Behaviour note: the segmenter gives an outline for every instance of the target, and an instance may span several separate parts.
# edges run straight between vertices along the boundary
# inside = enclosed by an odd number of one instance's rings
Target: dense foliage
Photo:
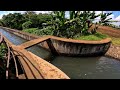
[[[22,28],[25,29],[31,28],[32,22],[30,21],[26,21],[26,22],[22,24]]]
[[[97,17],[101,17],[100,18],[99,24],[103,25],[107,25],[109,24],[108,22],[112,19],[107,17],[113,13],[103,13],[103,12],[97,15],[96,15],[95,11],[69,11],[69,16],[71,17],[67,18],[65,16],[65,11],[53,11],[52,13],[46,14],[41,14],[43,13],[36,14],[35,12],[31,11],[27,11],[23,14],[17,13],[5,15],[3,17],[0,21],[0,25],[3,26],[18,29],[22,30],[23,28],[23,31],[31,33],[38,35],[52,35],[60,37],[73,38],[79,38],[81,36],[93,34],[96,34],[96,31],[99,25],[97,23],[93,23],[93,22]],[[93,28],[90,30],[91,26]]]
[[[95,34],[98,27],[97,22],[96,24],[92,22],[98,17],[100,17],[100,23],[98,24],[103,24],[109,21],[110,19],[111,18],[105,19],[110,15],[112,14],[110,13],[102,13],[97,15],[96,16],[95,11],[70,11],[69,14],[70,18],[68,19],[65,18],[65,11],[54,11],[52,14],[52,20],[47,24],[49,24],[53,27],[50,29],[54,29],[51,32],[52,35],[62,37],[71,38],[75,38],[85,35],[91,34]],[[92,26],[92,30],[91,31],[89,30]],[[42,32],[45,30],[41,31],[40,29],[40,32]]]
[[[6,67],[6,62],[5,58],[7,51],[7,49],[4,43],[1,43],[0,46],[0,79],[5,79],[5,74],[6,72],[5,73]]]
[[[22,31],[26,32],[37,35],[53,35],[54,29],[52,27],[48,26],[48,27],[42,29],[34,28],[25,29]]]
[[[22,30],[24,28],[31,26],[33,28],[42,28],[42,23],[44,22],[45,23],[50,20],[51,20],[51,15],[49,14],[43,14],[39,13],[41,14],[36,14],[35,12],[31,11],[27,11],[23,14],[19,13],[12,13],[14,14],[10,13],[7,15],[3,15],[2,19],[0,21],[0,25],[2,26],[9,27],[15,29]],[[29,25],[30,24],[32,25]]]
[[[6,51],[7,51],[5,46],[2,42],[2,44],[0,44],[0,59],[4,59],[4,57],[6,53]]]
[[[4,24],[4,26],[17,29],[22,29],[22,25],[25,21],[25,17],[20,13],[16,13],[12,14],[11,13],[7,15],[4,15],[2,19],[2,20]]]

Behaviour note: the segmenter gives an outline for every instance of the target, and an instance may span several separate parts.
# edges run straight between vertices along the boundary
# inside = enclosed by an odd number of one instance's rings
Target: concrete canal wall
[[[48,50],[54,51],[52,52],[57,55],[73,56],[91,56],[104,55],[108,50],[111,44],[111,39],[109,38],[99,41],[89,41],[81,40],[77,40],[62,38],[51,36],[50,36],[51,38],[45,41],[40,43],[39,45],[43,46],[42,47],[47,49]],[[1,28],[2,28],[8,31],[9,32],[21,37],[27,40],[33,40],[31,39],[41,38],[41,37],[33,35],[20,31],[17,30],[4,27],[0,27]]]

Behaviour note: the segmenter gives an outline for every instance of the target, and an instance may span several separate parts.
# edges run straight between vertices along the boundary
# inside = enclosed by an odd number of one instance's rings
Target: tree
[[[22,30],[20,29],[22,29],[22,25],[25,21],[25,20],[24,16],[20,13],[16,13],[12,14],[11,13],[7,15],[4,15],[2,19],[2,20],[5,26],[8,27],[18,29]]]
[[[1,18],[0,22],[0,26],[5,26]]]
[[[26,11],[24,15],[24,16],[27,22],[28,21],[32,22],[32,24],[31,26],[34,28],[42,28],[42,23],[46,23],[51,20],[51,15],[49,14],[41,14],[43,13],[36,14],[35,12],[31,11]]]
[[[39,19],[38,24],[38,28],[43,28],[42,24],[45,23],[49,23],[51,21],[52,17],[50,14],[45,14],[39,13],[38,16],[38,21]]]
[[[23,22],[22,27],[23,29],[27,29],[31,27],[32,23],[31,21],[28,21],[24,23]]]

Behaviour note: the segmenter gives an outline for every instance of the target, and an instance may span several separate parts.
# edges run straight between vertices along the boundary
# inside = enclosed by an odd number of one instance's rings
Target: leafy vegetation
[[[71,17],[67,18],[65,16],[65,11],[53,11],[52,13],[48,14],[41,14],[43,13],[36,14],[35,12],[31,11],[27,11],[23,14],[17,13],[5,15],[3,17],[0,21],[0,25],[2,26],[6,26],[7,27],[19,29],[24,31],[25,32],[31,33],[37,35],[52,35],[60,37],[71,38],[75,39],[78,38],[86,36],[94,36],[98,35],[97,32],[97,31],[99,24],[103,25],[107,25],[109,21],[112,19],[107,17],[113,13],[102,13],[97,15],[96,16],[95,11],[69,11],[69,16]],[[100,17],[100,19],[99,23],[93,23],[93,21],[98,17]],[[90,31],[89,29],[92,27],[92,28]],[[100,35],[102,35],[101,33]]]
[[[47,27],[42,29],[34,28],[25,29],[22,31],[26,32],[37,35],[53,35],[53,28],[49,26]]]
[[[77,38],[82,39],[82,37],[88,36],[91,37],[89,36],[94,36],[94,38],[95,38],[97,34],[98,35],[97,31],[96,31],[99,25],[96,24],[98,23],[93,23],[93,22],[96,18],[100,16],[101,17],[100,22],[99,24],[103,24],[107,22],[109,22],[110,19],[106,19],[107,17],[107,16],[111,15],[111,13],[105,14],[102,13],[98,15],[95,14],[95,11],[82,11],[84,12],[78,11],[71,11],[69,12],[70,18],[65,18],[65,11],[55,11],[50,14],[51,16],[51,20],[46,22],[45,25],[46,23],[45,28],[43,25],[42,27],[44,28],[40,29],[36,29],[36,30],[32,28],[31,29],[23,30],[23,31],[31,33],[38,35],[52,35],[62,37],[68,38],[79,39]],[[92,40],[99,40],[100,38],[99,39],[89,39]],[[103,34],[99,34],[98,38],[101,35]],[[92,26],[92,30],[88,30],[91,28]],[[92,35],[93,34],[95,35]]]
[[[11,13],[7,15],[3,15],[2,20],[3,24],[4,22],[3,26],[9,27],[15,29],[13,28],[18,29],[22,29],[22,25],[25,21],[25,17],[21,14],[20,13],[16,13],[12,14]]]
[[[0,46],[0,59],[4,59],[5,54],[6,52],[6,48],[4,44],[2,43]]]
[[[23,30],[24,32],[33,33],[37,31],[39,29],[37,28],[28,28],[30,29],[25,29]]]
[[[28,23],[29,22],[33,23],[31,25],[32,28],[42,28],[42,23],[44,22],[45,23],[50,20],[51,20],[51,15],[49,14],[43,14],[39,13],[41,14],[36,14],[35,12],[31,11],[27,11],[23,14],[19,13],[12,13],[14,14],[10,13],[7,15],[3,15],[2,19],[0,21],[0,25],[2,26],[9,27],[15,29],[22,30],[24,28],[24,24],[22,29],[22,24],[26,22]]]
[[[6,72],[5,73],[6,69],[6,64],[5,55],[7,51],[7,50],[4,44],[2,44],[4,43],[0,44],[0,79],[5,79],[5,74]]]
[[[28,21],[24,23],[23,22],[22,27],[23,29],[27,29],[31,27],[32,23],[31,21]]]

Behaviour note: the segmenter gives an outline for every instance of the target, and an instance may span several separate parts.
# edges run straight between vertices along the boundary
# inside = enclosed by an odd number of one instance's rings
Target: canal
[[[72,79],[120,79],[120,61],[119,61],[115,59],[109,58],[104,56],[98,57],[72,57],[60,56],[56,56],[58,57],[54,57],[54,59],[49,63],[51,63],[60,69],[64,72]],[[53,56],[51,52],[47,51],[47,50],[37,46],[34,46],[27,49],[28,50],[32,52],[38,56],[44,59],[48,59],[48,58],[52,59],[52,55]],[[2,29],[0,29],[0,31],[5,37],[6,35],[6,38],[14,44],[17,45],[21,44],[27,41],[27,40],[24,39],[20,37],[10,33]]]

